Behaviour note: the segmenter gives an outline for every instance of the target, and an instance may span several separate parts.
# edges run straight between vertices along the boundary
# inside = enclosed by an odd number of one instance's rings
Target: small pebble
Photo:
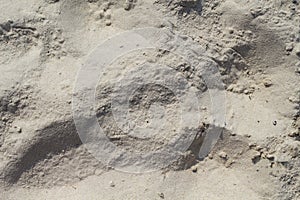
[[[230,28],[229,30],[229,34],[233,34],[234,33],[234,29]]]
[[[261,160],[261,155],[258,151],[256,154],[252,156],[251,161],[252,159],[252,163],[257,164],[255,163],[259,162],[260,158]]]
[[[112,24],[110,20],[106,20],[105,23],[106,26],[110,26]]]
[[[257,146],[257,144],[255,143],[250,143],[249,146],[249,148],[253,148]]]
[[[243,90],[244,94],[249,94],[251,92],[248,90],[244,90],[244,92]]]
[[[253,35],[253,32],[250,30],[246,30],[248,31],[245,31],[245,33],[248,37],[249,36]]]
[[[40,34],[36,31],[33,32],[33,37],[38,38],[40,37]]]
[[[62,44],[63,43],[65,42],[64,38],[62,38],[57,41]]]
[[[164,199],[165,198],[164,193],[158,193],[158,196],[162,199]]]
[[[230,133],[230,136],[236,136],[236,133]]]
[[[127,0],[126,1],[124,7],[125,10],[128,11],[131,9],[131,3]]]
[[[207,110],[207,108],[203,106],[202,108],[201,106],[201,110]]]
[[[191,168],[192,172],[196,173],[198,169],[197,166],[192,166]]]
[[[18,127],[16,127],[16,131],[19,133],[22,133],[22,128]]]
[[[223,151],[221,151],[218,155],[219,157],[223,159],[227,159],[228,157],[227,153]]]
[[[109,184],[110,186],[111,187],[115,187],[115,183],[112,181],[111,180]]]
[[[130,4],[125,4],[124,9],[124,10],[129,11],[130,9]]]
[[[272,81],[268,79],[265,79],[263,82],[264,86],[267,87],[273,86],[272,85]]]
[[[8,118],[7,117],[3,117],[0,119],[4,122],[7,122],[8,120]]]
[[[287,51],[291,52],[293,49],[294,48],[293,43],[290,43],[286,45],[286,51]]]

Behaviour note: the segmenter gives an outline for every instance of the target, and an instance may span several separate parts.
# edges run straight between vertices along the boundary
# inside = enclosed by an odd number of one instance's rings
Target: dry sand
[[[300,0],[143,0],[30,0],[24,1],[0,0],[0,196],[0,200],[35,199],[97,199],[101,200],[124,199],[186,199],[190,200],[207,199],[261,199],[292,200],[300,198]],[[97,53],[103,51],[107,56],[102,58],[111,61],[97,82],[94,108],[97,119],[108,139],[103,141],[97,137],[84,138],[78,131],[81,126],[74,115],[87,116],[89,111],[80,112],[80,105],[76,104],[76,99],[82,101],[89,90],[82,88],[76,91],[76,84],[81,86],[80,71],[90,61],[98,61]],[[146,31],[142,33],[154,43],[159,43],[160,49],[147,49],[132,51],[113,60],[107,58],[118,54],[111,46],[98,46],[109,41],[123,49],[138,44],[139,38],[124,39],[119,42],[115,38],[108,40],[117,34],[148,27],[167,33],[156,35]],[[114,98],[122,98],[129,93],[129,108],[130,118],[123,118],[120,101],[110,102],[119,77],[129,76],[121,81],[121,85]],[[124,150],[130,155],[137,154],[146,157],[131,157],[111,150],[106,141]],[[184,87],[174,91],[160,83],[177,83],[184,79]],[[180,118],[178,95],[184,99],[184,117]],[[220,133],[217,143],[210,146],[209,138],[216,137]],[[99,140],[102,147],[86,145]],[[199,107],[200,121],[194,111],[194,105]],[[90,77],[96,77],[98,68],[94,67]],[[174,142],[169,149],[165,149],[167,142]],[[193,98],[189,92],[196,94],[198,105]],[[161,70],[160,66],[170,66],[167,71]],[[211,82],[206,80],[207,74],[212,75]],[[89,130],[91,126],[84,124],[83,130]],[[132,91],[129,86],[136,86],[136,90]],[[181,125],[178,119],[185,119]],[[160,82],[159,78],[165,78],[164,82]],[[143,83],[143,88],[135,85]],[[167,115],[161,113],[165,108]],[[88,75],[84,81],[91,79]],[[215,115],[221,118],[214,120]],[[148,132],[143,131],[146,126]]]

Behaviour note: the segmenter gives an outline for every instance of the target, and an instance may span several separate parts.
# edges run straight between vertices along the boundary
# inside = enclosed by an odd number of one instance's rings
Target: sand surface
[[[131,0],[32,0],[22,1],[0,0],[0,200],[36,199],[97,199],[101,200],[170,199],[204,200],[243,199],[295,200],[300,198],[300,17],[300,0],[294,0]]]

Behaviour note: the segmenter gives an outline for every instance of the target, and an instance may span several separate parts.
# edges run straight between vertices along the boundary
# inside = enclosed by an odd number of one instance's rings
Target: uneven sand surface
[[[295,200],[300,198],[300,0],[294,0],[134,0],[30,0],[24,1],[0,0],[0,200],[37,199],[97,199],[101,200],[120,199],[185,199],[189,200],[208,199],[256,199]],[[103,139],[89,118],[93,112],[107,139]],[[89,102],[84,102],[89,94],[95,94],[95,105],[89,108]],[[122,33],[140,33],[143,37],[125,37]],[[93,81],[97,84],[94,91],[84,86]],[[144,38],[160,48],[145,48],[148,44]],[[115,146],[125,151],[114,151]],[[123,105],[125,101],[129,102],[128,108]],[[87,138],[82,132],[91,133]],[[115,56],[124,51],[124,56]],[[105,62],[101,70],[100,61]]]

